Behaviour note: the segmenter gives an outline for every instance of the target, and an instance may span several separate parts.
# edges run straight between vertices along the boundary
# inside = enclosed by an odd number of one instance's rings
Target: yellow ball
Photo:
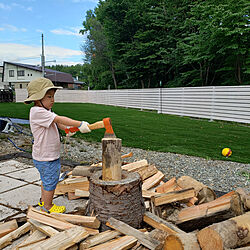
[[[229,148],[224,148],[222,151],[222,155],[226,157],[228,157],[232,155],[232,150]]]

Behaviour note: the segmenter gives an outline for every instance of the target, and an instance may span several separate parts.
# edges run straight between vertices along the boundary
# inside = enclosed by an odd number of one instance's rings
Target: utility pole
[[[44,44],[43,33],[42,36],[42,52],[41,59],[42,73],[42,77],[46,76],[45,75],[45,63],[44,48]]]

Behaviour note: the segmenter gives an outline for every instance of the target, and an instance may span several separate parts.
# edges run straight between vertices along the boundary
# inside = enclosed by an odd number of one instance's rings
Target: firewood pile
[[[241,188],[218,197],[212,189],[207,186],[188,176],[183,176],[177,179],[173,178],[164,182],[164,174],[146,160],[142,160],[131,163],[123,163],[122,169],[131,172],[136,172],[140,175],[142,182],[142,193],[146,210],[143,218],[143,222],[139,230],[111,216],[106,223],[109,230],[101,231],[98,215],[90,211],[82,211],[77,214],[48,214],[29,206],[27,213],[27,222],[18,228],[16,219],[0,224],[0,250],[22,235],[29,232],[29,236],[14,248],[23,250],[30,249],[91,249],[95,250],[114,249],[165,249],[176,250],[180,249],[189,250],[203,249],[207,250],[240,249],[250,249],[250,192]],[[55,194],[60,195],[67,195],[69,200],[76,199],[89,199],[89,178],[95,171],[100,170],[102,162],[89,167],[83,166],[76,166],[57,186]]]

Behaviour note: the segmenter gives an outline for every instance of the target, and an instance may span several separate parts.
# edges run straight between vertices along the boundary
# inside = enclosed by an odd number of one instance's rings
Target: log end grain
[[[224,249],[223,244],[223,242],[220,236],[216,231],[211,229],[211,228],[208,227],[203,229],[197,234],[197,238],[199,243],[202,250],[212,250],[210,249],[222,250]]]

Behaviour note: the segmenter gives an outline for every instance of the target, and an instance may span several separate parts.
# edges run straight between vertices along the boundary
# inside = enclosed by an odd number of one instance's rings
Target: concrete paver
[[[0,193],[4,192],[5,191],[9,190],[16,187],[22,186],[28,183],[18,180],[16,180],[12,178],[6,176],[0,175]],[[2,193],[0,196],[0,203],[1,201]]]
[[[0,205],[0,221],[1,221],[10,216],[14,215],[18,213],[18,210],[13,209]]]
[[[0,174],[3,174],[11,172],[16,171],[27,168],[32,167],[32,166],[22,163],[19,162],[15,160],[10,160],[8,161],[0,162]]]
[[[54,197],[53,201],[56,205],[60,206],[62,205],[66,207],[66,213],[68,213],[72,212],[77,208],[81,208],[85,207],[87,200],[83,198],[74,200],[68,200],[68,198],[64,196],[60,196],[55,198]]]
[[[36,206],[40,198],[41,192],[41,190],[39,186],[31,184],[28,184],[28,185],[3,193],[0,196],[0,203],[8,205],[14,208],[18,208],[22,210],[23,210],[27,209],[29,205]]]
[[[32,182],[40,180],[40,175],[38,171],[35,167],[31,167],[33,168],[29,168],[21,170],[11,173],[5,174],[7,176],[13,177],[19,179],[29,182]]]

